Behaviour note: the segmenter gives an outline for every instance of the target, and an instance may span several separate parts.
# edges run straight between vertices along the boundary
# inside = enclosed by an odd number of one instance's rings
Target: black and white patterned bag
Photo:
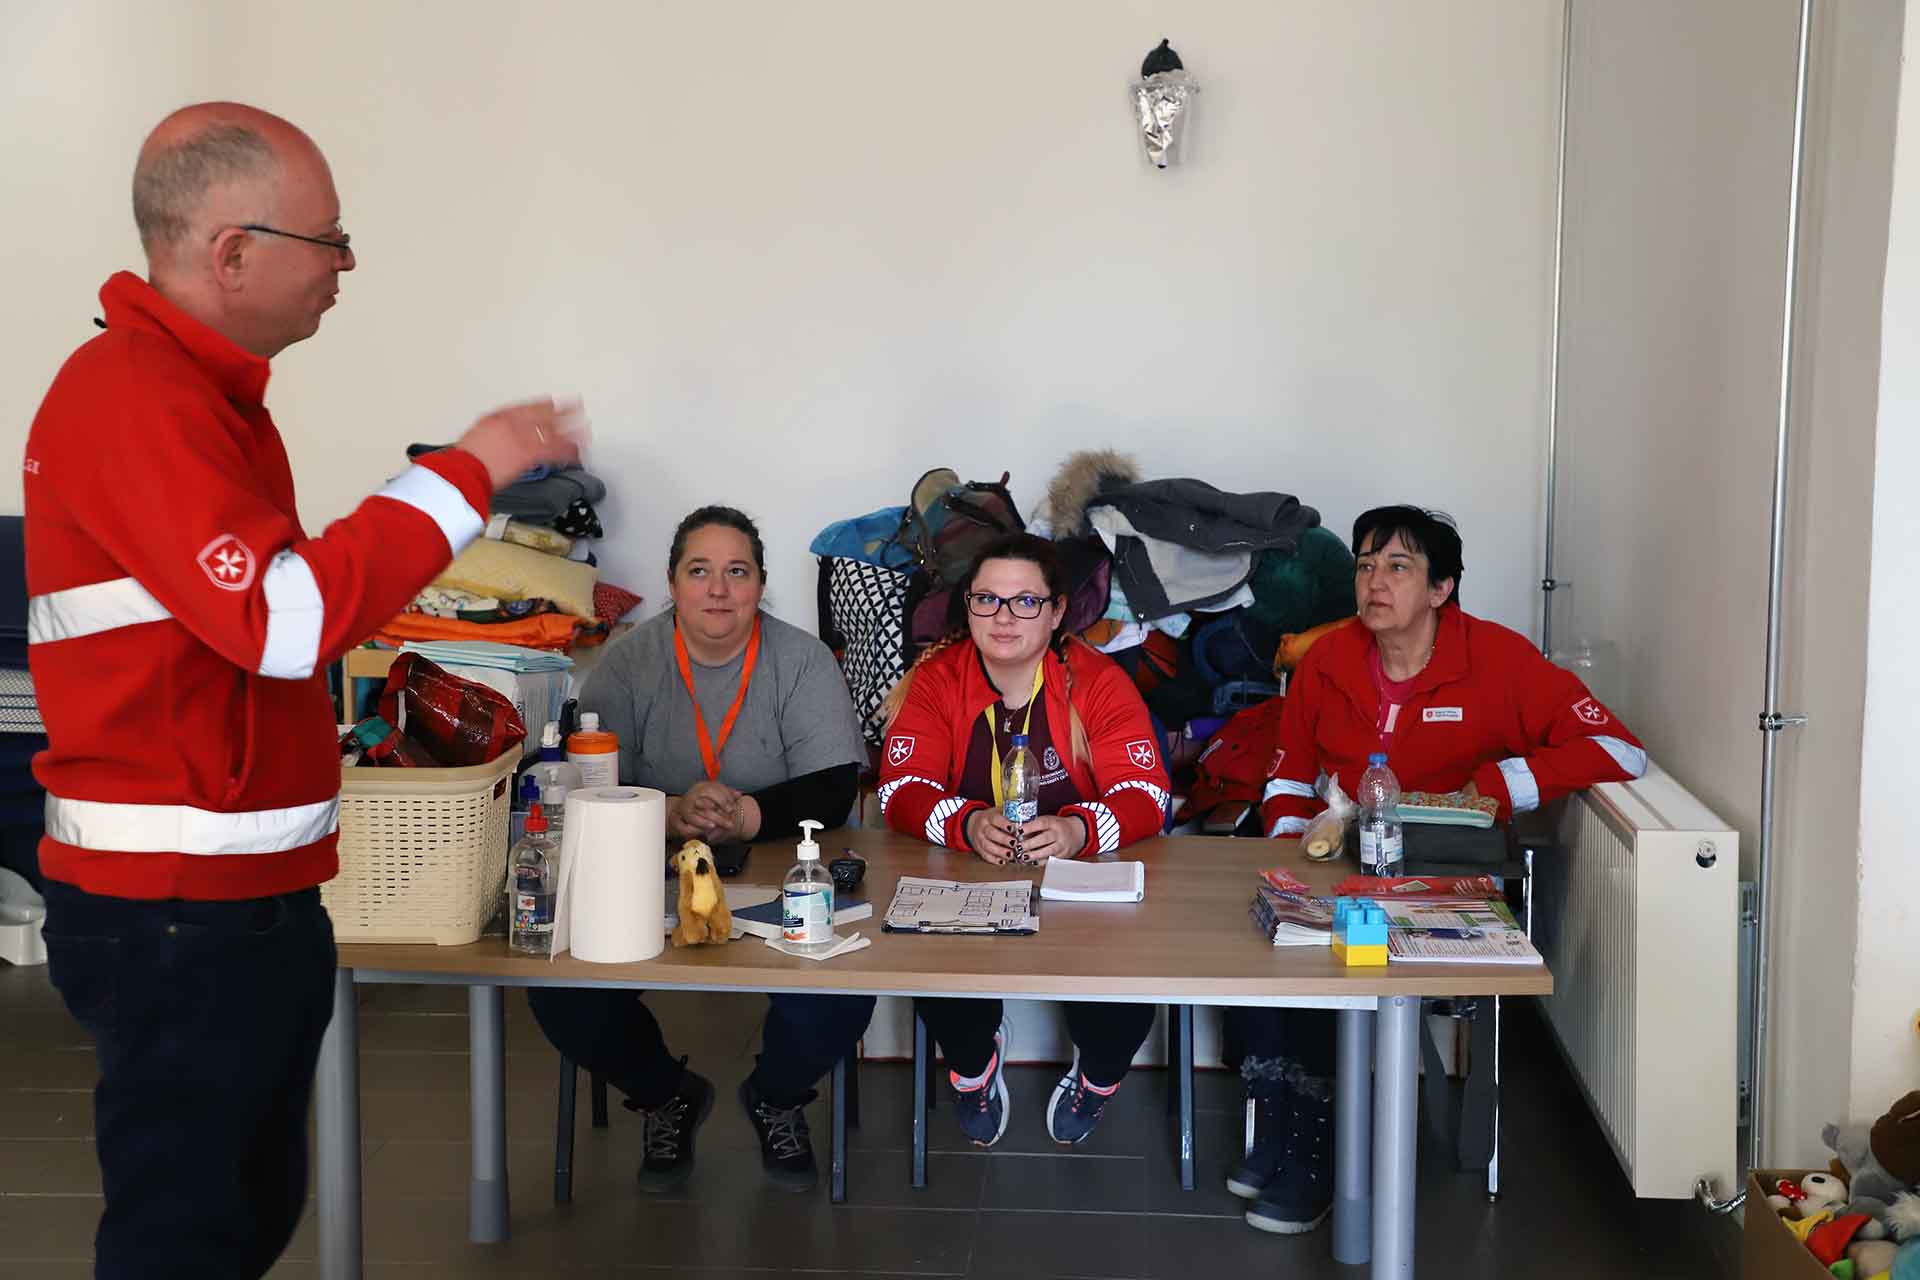
[[[824,556],[819,558],[818,604],[822,637],[837,657],[868,743],[877,748],[882,742],[883,727],[877,718],[880,705],[905,672],[908,664],[906,625],[909,589],[917,575],[846,557]]]

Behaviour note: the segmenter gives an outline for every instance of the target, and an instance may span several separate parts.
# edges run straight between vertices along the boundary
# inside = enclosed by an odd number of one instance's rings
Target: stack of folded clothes
[[[376,632],[375,641],[390,645],[429,640],[486,641],[563,652],[604,641],[614,624],[642,602],[638,594],[600,580],[591,542],[604,534],[594,505],[606,497],[605,483],[581,467],[539,467],[495,495],[486,535],[472,543],[399,615]],[[408,452],[415,457],[443,446],[415,445]]]

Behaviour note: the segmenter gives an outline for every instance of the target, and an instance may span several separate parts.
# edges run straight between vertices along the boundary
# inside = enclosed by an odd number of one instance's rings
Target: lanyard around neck
[[[990,775],[996,809],[1004,804],[1004,786],[993,707],[989,706],[982,711],[990,734],[991,768]],[[1033,707],[1040,697],[1044,679],[1044,657],[1036,667],[1022,725],[1021,733],[1024,737],[1030,729]]]
[[[717,782],[720,770],[720,759],[742,708],[749,684],[757,662],[761,639],[761,621],[756,615],[752,633],[746,648],[737,691],[721,726],[717,743],[710,736],[694,685],[689,654],[677,619],[674,628],[675,655],[679,672],[692,704],[699,746],[708,779]]]

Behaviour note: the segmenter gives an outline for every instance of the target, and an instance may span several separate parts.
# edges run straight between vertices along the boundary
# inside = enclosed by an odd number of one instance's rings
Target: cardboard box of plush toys
[[[1875,1122],[1824,1126],[1821,1137],[1835,1157],[1828,1169],[1804,1171],[1756,1170],[1748,1175],[1742,1275],[1769,1280],[1836,1278],[1840,1280],[1920,1280],[1920,1090],[1903,1096]]]
[[[1784,1212],[1769,1203],[1769,1197],[1778,1197],[1781,1182],[1798,1189],[1809,1176],[1828,1177],[1826,1171],[1788,1170],[1757,1170],[1749,1172],[1746,1201],[1741,1274],[1744,1280],[1834,1280],[1835,1273],[1822,1263],[1799,1233],[1801,1220],[1796,1215],[1801,1201],[1790,1200],[1791,1207]],[[1871,1280],[1868,1274],[1859,1274],[1854,1280]]]

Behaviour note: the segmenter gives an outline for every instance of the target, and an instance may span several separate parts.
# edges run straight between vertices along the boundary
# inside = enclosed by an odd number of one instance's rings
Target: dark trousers
[[[1157,1007],[1147,1004],[1065,1002],[1065,1016],[1070,1035],[1079,1052],[1081,1073],[1092,1083],[1103,1087],[1117,1083],[1125,1076],[1133,1058],[1150,1032]],[[943,1052],[950,1071],[968,1079],[985,1073],[994,1052],[993,1037],[1003,1017],[1003,1002],[997,999],[955,998],[916,998],[914,1008]]]
[[[137,901],[92,895],[58,882],[47,883],[45,935],[51,978],[73,1015],[94,1038],[100,1076],[95,1092],[97,1147],[106,1207],[95,1238],[98,1280],[263,1276],[286,1245],[304,1207],[307,1176],[306,1122],[319,1046],[330,1015],[335,964],[334,933],[316,890],[234,902]]]
[[[670,1054],[658,1023],[637,992],[591,988],[535,987],[528,989],[529,1004],[546,1037],[561,1053],[619,1088],[637,1108],[650,1109],[669,1101],[681,1083],[685,1064]],[[761,1097],[777,1106],[794,1106],[812,1100],[814,1084],[855,1047],[871,1019],[875,997],[859,995],[803,995],[772,993],[763,1033],[763,1046],[750,1080]]]
[[[1223,1008],[1223,1060],[1230,1066],[1239,1066],[1244,1059],[1278,1060],[1280,1068],[1278,1076],[1270,1068],[1265,1074],[1272,1078],[1304,1076],[1316,1080],[1328,1080],[1334,1075],[1337,1023],[1335,1011],[1322,1009],[1239,1007]]]

